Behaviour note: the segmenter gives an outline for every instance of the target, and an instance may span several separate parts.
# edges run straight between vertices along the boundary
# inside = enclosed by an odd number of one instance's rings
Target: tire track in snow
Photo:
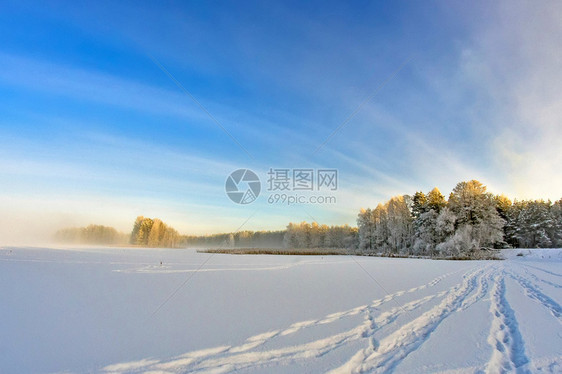
[[[454,312],[460,309],[463,303],[472,292],[477,289],[478,277],[482,277],[486,268],[481,268],[465,274],[463,281],[451,289],[441,303],[414,320],[402,326],[398,330],[382,339],[378,343],[373,340],[369,341],[369,347],[358,352],[345,364],[331,371],[332,374],[355,373],[367,372],[372,373],[378,373],[392,371],[404,358],[417,349],[428,339],[430,335],[440,324],[446,318]]]
[[[485,369],[485,373],[508,373],[512,372],[523,373],[531,373],[525,366],[530,362],[525,353],[524,343],[518,327],[518,323],[513,310],[505,297],[505,274],[503,273],[495,277],[490,308],[493,318],[488,339],[488,343],[492,346],[493,350],[492,355]]]
[[[372,317],[372,312],[379,306],[407,293],[412,293],[437,285],[444,279],[467,268],[463,268],[437,277],[425,284],[405,290],[398,291],[379,299],[374,300],[371,304],[328,315],[322,319],[298,322],[293,324],[288,329],[272,331],[249,338],[242,345],[218,347],[190,352],[165,362],[156,360],[144,360],[145,365],[134,362],[106,366],[103,371],[107,373],[117,373],[156,370],[166,372],[191,371],[189,372],[208,371],[220,373],[228,372],[254,366],[293,361],[299,359],[319,357],[345,344],[371,336],[375,331],[387,325],[404,313],[414,310],[433,299],[451,292],[458,286],[451,287],[448,291],[444,291],[421,298],[393,308],[377,317]],[[353,328],[344,332],[303,344],[273,350],[258,352],[248,352],[276,337],[292,334],[302,329],[335,322],[349,316],[356,315],[362,313],[368,313],[364,322]],[[473,266],[469,272],[475,271]],[[131,369],[126,370],[128,364]]]

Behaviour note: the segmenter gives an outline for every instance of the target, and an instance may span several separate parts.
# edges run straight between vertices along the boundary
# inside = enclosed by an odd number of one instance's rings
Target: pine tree
[[[472,179],[471,181],[458,183],[449,197],[448,205],[457,218],[455,225],[456,229],[460,229],[464,226],[470,226],[471,230],[463,230],[464,235],[470,235],[470,238],[464,238],[471,243],[469,248],[478,248],[499,246],[503,241],[503,229],[505,222],[499,215],[496,208],[496,203],[492,195],[486,192],[486,187],[480,182]]]
[[[551,235],[552,245],[556,247],[562,247],[562,198],[553,204],[550,209],[553,222],[553,231]]]
[[[447,200],[446,202],[445,198],[437,187],[433,189],[428,193],[426,199],[427,197],[426,210],[428,210],[433,209],[436,213],[440,213],[440,212],[447,204]]]
[[[423,213],[427,212],[427,198],[423,192],[419,191],[417,192],[416,192],[412,198],[412,207],[411,209],[413,218],[416,219]]]

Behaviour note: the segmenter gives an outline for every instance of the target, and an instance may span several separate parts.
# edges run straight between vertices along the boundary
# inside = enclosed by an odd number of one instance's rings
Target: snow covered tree
[[[493,247],[503,242],[503,227],[505,222],[499,215],[496,208],[496,203],[491,194],[486,192],[486,187],[480,182],[472,179],[471,181],[458,183],[451,194],[449,198],[448,206],[457,218],[455,225],[456,229],[462,228],[464,226],[470,226],[472,230],[465,230],[462,232],[466,234],[470,233],[471,237],[467,238],[473,244],[472,247]]]
[[[370,252],[375,248],[375,240],[374,233],[375,229],[373,217],[373,213],[371,209],[361,209],[357,219],[359,242],[359,249],[363,251]]]
[[[384,252],[388,250],[388,241],[389,235],[387,225],[387,214],[386,207],[379,203],[378,205],[374,210],[368,209],[362,209],[358,217],[359,241],[359,248],[362,250],[367,252],[380,251]]]
[[[362,209],[358,216],[358,247],[362,250],[370,252],[403,253],[421,255],[465,256],[480,255],[479,249],[502,248],[509,246],[538,246],[542,247],[562,245],[562,199],[553,204],[541,200],[532,202],[512,201],[502,194],[494,196],[486,191],[486,187],[477,180],[457,183],[447,202],[439,190],[435,188],[426,194],[420,191],[411,196],[405,195],[392,198],[384,204],[380,204],[374,209]]]
[[[457,227],[466,224],[475,225],[482,221],[487,204],[488,195],[486,192],[486,187],[480,182],[472,179],[471,181],[458,183],[451,193],[448,202],[450,209],[454,212],[457,217]]]
[[[389,248],[387,243],[389,235],[388,231],[387,222],[387,213],[386,208],[383,204],[378,204],[376,208],[372,212],[372,220],[374,227],[374,250],[380,251],[387,252]]]
[[[386,216],[386,222],[388,237],[387,242],[391,251],[395,253],[407,253],[411,247],[413,227],[412,226],[412,219],[410,210],[407,204],[407,200],[405,196],[396,196],[398,197],[393,197],[385,204]]]
[[[438,244],[437,238],[437,223],[438,215],[436,211],[432,209],[421,214],[416,220],[416,226],[414,248],[414,253],[417,255],[433,255],[437,244]]]
[[[445,198],[437,187],[436,187],[430,191],[427,195],[426,200],[427,200],[426,205],[426,210],[428,210],[433,209],[436,213],[440,213],[440,212],[447,204],[447,200],[446,202]]]
[[[437,218],[435,230],[437,237],[437,242],[444,242],[455,233],[455,225],[457,217],[455,215],[448,207],[442,209]]]
[[[466,224],[457,228],[454,234],[448,238],[445,242],[438,244],[436,248],[440,255],[452,257],[453,256],[465,256],[479,248],[478,245],[474,239],[473,226]]]
[[[552,229],[553,231],[551,237],[552,243],[554,247],[562,247],[562,198],[553,204],[551,208],[551,213],[553,221]]]
[[[507,221],[509,214],[509,213],[512,208],[513,203],[512,202],[509,198],[502,194],[503,195],[498,195],[494,196],[494,200],[496,204],[496,209],[501,218],[502,218]]]
[[[413,218],[416,219],[423,213],[427,212],[427,198],[423,192],[419,191],[417,192],[416,192],[412,198],[412,207],[411,209]]]
[[[546,202],[542,200],[537,200],[533,201],[527,201],[521,202],[521,208],[516,220],[516,229],[515,236],[518,246],[525,248],[539,247],[544,248],[551,247],[553,243],[557,241],[556,234],[556,223],[551,211],[551,201]]]

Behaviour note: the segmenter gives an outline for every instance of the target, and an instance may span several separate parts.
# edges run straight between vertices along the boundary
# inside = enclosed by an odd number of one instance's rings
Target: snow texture
[[[261,372],[402,373],[509,373],[562,373],[562,250],[504,250],[506,261],[443,261],[334,256],[238,256],[199,254],[192,251],[81,248],[65,249],[11,248],[0,248],[0,332],[0,372],[200,373]]]

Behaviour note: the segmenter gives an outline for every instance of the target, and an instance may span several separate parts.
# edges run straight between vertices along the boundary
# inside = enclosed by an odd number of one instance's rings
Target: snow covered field
[[[0,373],[71,372],[241,372],[380,372],[415,373],[438,372],[562,372],[562,250],[506,251],[507,261],[466,262],[335,256],[242,256],[199,254],[191,250],[109,249],[92,248],[54,249],[1,247],[0,255]]]

